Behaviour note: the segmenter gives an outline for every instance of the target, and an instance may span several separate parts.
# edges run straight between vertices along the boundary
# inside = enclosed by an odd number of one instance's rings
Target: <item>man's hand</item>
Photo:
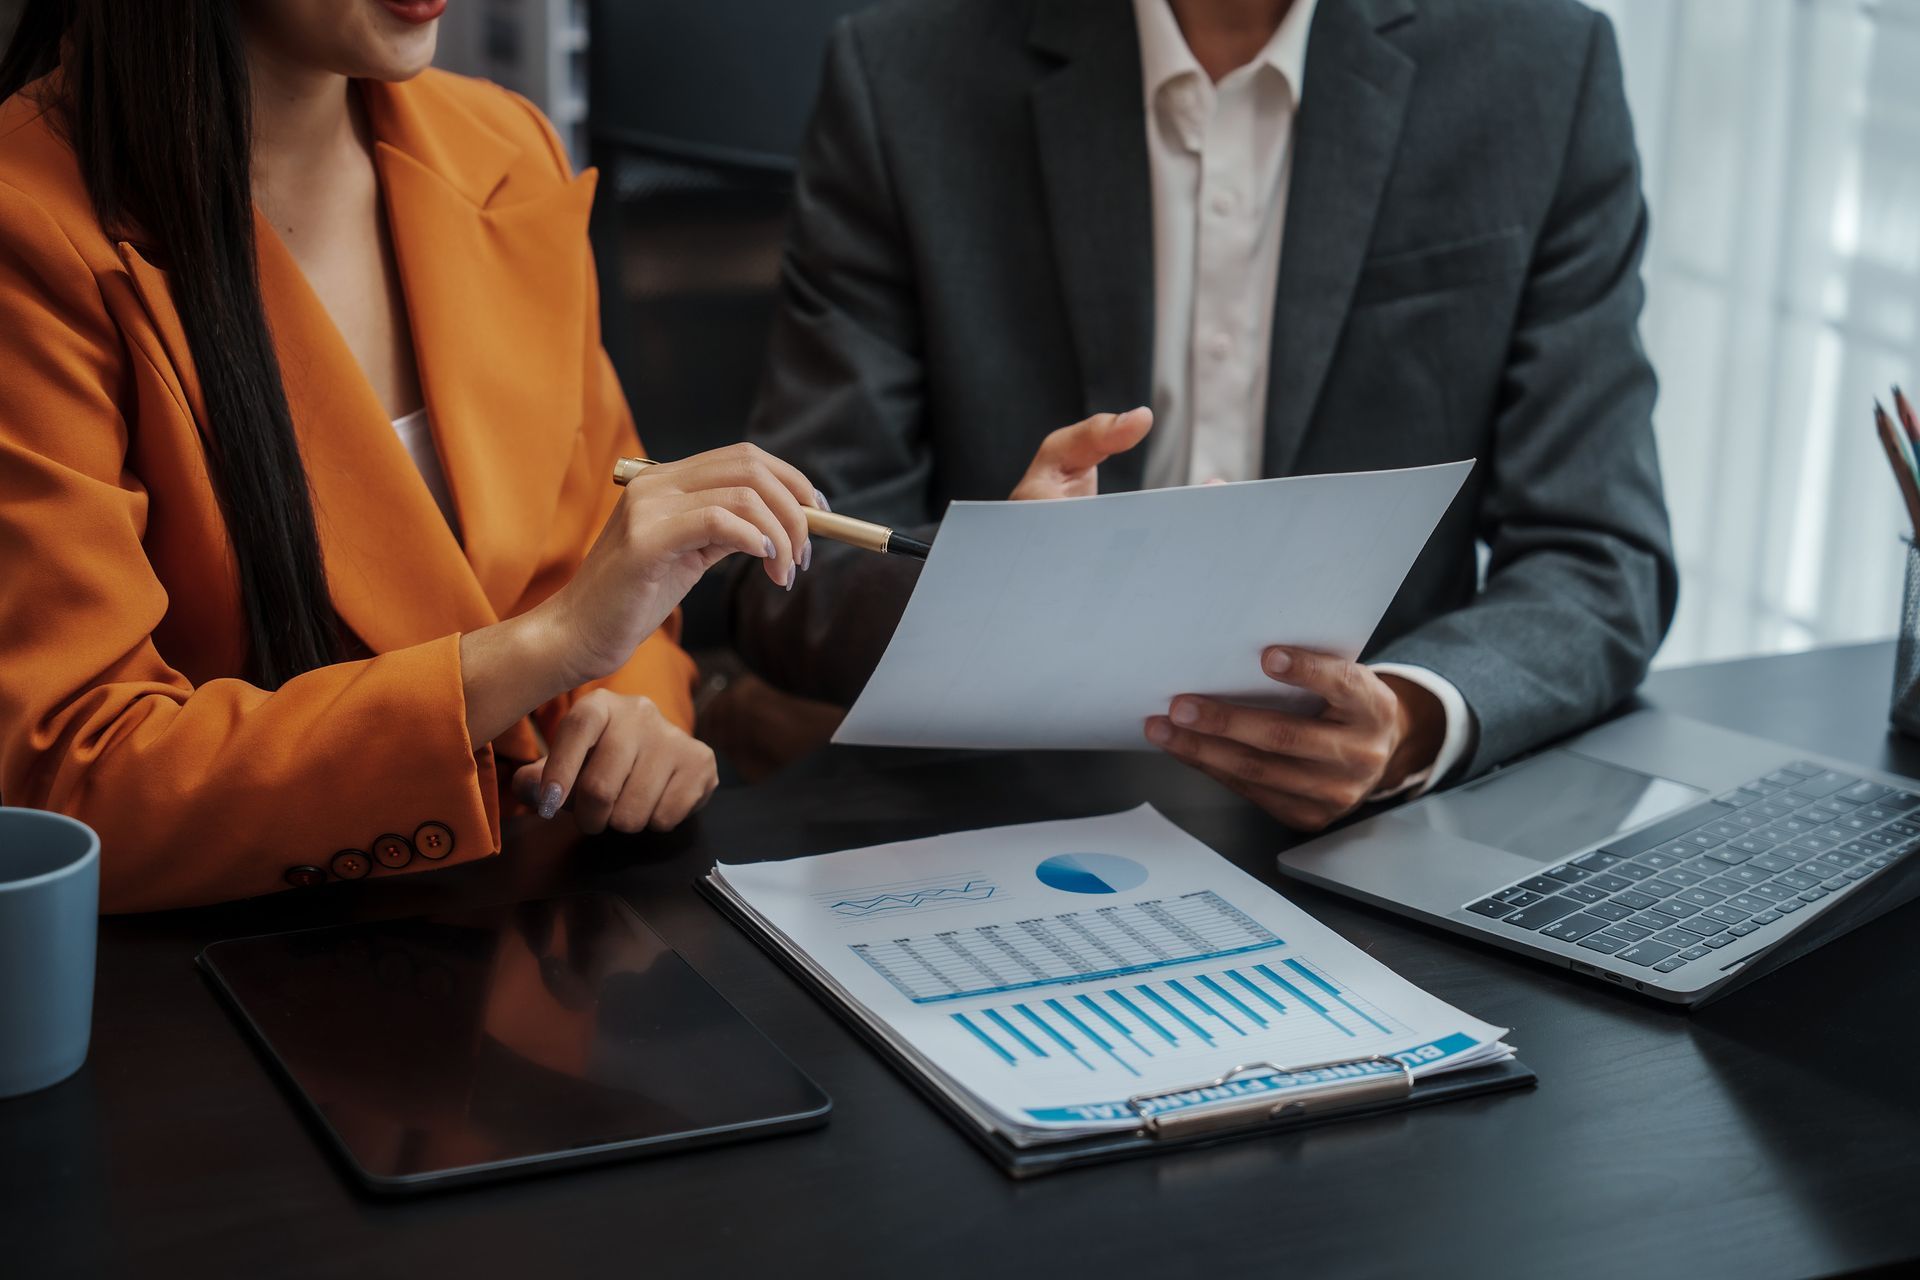
[[[596,690],[575,701],[552,734],[548,757],[520,767],[512,781],[516,795],[550,820],[569,799],[579,830],[593,835],[610,827],[619,832],[671,829],[705,804],[718,783],[713,750],[673,725],[649,699]]]
[[[1418,685],[1327,654],[1274,646],[1263,653],[1263,669],[1272,679],[1318,694],[1327,705],[1317,718],[1250,708],[1190,694],[1174,698],[1167,715],[1148,718],[1145,729],[1148,740],[1247,798],[1290,827],[1317,832],[1356,808],[1378,790],[1395,788],[1436,759],[1445,733],[1445,712],[1438,699]]]
[[[1110,456],[1132,449],[1143,440],[1154,423],[1151,409],[1141,407],[1119,414],[1098,414],[1078,423],[1054,431],[1045,438],[1025,474],[1011,494],[1012,501],[1087,496],[1097,493],[1097,467]]]

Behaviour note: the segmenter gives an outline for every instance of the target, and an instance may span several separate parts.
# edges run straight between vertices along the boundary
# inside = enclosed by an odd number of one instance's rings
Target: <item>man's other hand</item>
[[[1151,409],[1142,407],[1118,414],[1097,414],[1078,423],[1054,431],[1045,438],[1025,474],[1010,496],[1014,501],[1089,496],[1098,492],[1097,467],[1109,457],[1133,448],[1143,440],[1154,423]]]

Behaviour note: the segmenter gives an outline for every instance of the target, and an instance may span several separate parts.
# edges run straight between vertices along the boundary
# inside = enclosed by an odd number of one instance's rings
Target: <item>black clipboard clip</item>
[[[1141,1119],[1141,1133],[1153,1139],[1172,1139],[1374,1103],[1405,1100],[1415,1087],[1412,1070],[1404,1061],[1382,1055],[1371,1056],[1291,1067],[1265,1062],[1241,1064],[1214,1079],[1188,1086],[1129,1097],[1125,1104]],[[1204,1101],[1164,1114],[1152,1108],[1154,1103],[1181,1095],[1229,1088],[1239,1078],[1256,1073],[1282,1077],[1303,1076],[1375,1065],[1391,1067],[1390,1071],[1331,1077],[1311,1087],[1291,1089],[1281,1097],[1258,1094]]]

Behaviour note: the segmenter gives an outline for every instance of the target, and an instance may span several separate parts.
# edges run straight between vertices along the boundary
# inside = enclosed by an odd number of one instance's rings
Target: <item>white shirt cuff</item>
[[[1466,753],[1474,728],[1472,713],[1463,696],[1452,682],[1424,667],[1394,663],[1378,663],[1369,667],[1375,674],[1396,676],[1428,691],[1441,703],[1445,718],[1445,727],[1442,741],[1436,756],[1426,769],[1411,774],[1398,786],[1373,792],[1368,801],[1378,801],[1406,794],[1423,795],[1434,785],[1448,776]]]

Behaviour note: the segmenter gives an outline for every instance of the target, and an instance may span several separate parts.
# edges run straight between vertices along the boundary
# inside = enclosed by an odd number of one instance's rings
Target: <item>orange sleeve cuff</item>
[[[492,855],[500,849],[500,819],[492,747],[473,748],[467,737],[457,635],[307,673],[271,693],[237,680],[216,679],[187,692],[148,685],[103,685],[87,691],[47,722],[35,756],[51,766],[26,775],[41,784],[18,791],[20,801],[65,812],[93,826],[102,840],[101,901],[104,912],[146,911],[257,895],[293,887],[421,870]]]

